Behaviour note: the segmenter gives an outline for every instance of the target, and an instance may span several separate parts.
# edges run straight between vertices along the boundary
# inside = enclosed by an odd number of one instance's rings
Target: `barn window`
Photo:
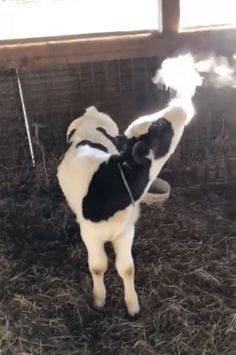
[[[83,34],[121,32],[151,30],[158,30],[160,27],[159,10],[160,0],[86,0],[0,0],[0,40],[5,40],[37,38],[74,35]]]
[[[236,27],[236,0],[180,0],[180,30],[193,30],[207,28],[219,28]]]

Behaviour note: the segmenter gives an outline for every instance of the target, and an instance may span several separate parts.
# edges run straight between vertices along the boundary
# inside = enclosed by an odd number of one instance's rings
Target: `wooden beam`
[[[162,29],[164,34],[175,33],[179,32],[180,14],[180,0],[162,0]]]
[[[119,59],[155,56],[158,53],[160,57],[168,55],[172,44],[162,39],[158,32],[147,32],[141,34],[121,36],[97,38],[81,38],[68,40],[64,40],[41,42],[17,44],[4,44],[0,45],[0,68],[17,68],[22,69],[62,65],[67,63],[71,64],[76,63]]]
[[[161,59],[171,55],[185,51],[190,51],[196,54],[207,53],[211,51],[223,54],[230,54],[235,53],[236,43],[236,29],[225,30],[215,30],[188,32],[166,34],[161,34],[157,32],[149,32],[138,34],[121,36],[89,38],[82,38],[42,42],[14,44],[0,44],[0,69],[7,69],[11,68],[26,69],[59,66],[65,64],[73,64],[85,62],[91,62],[122,59],[132,58],[157,56]]]

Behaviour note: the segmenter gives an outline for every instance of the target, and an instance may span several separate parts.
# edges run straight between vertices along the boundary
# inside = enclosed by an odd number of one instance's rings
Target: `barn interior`
[[[13,1],[1,0],[0,5],[0,20],[4,19],[0,28],[0,295],[0,354],[56,354],[97,354],[198,355],[234,355],[236,347],[236,303],[235,299],[236,251],[236,187],[236,36],[234,10],[236,5],[234,1],[159,0],[113,2],[113,10],[105,0],[98,4],[89,0],[90,7],[85,11],[81,1],[52,0],[50,4],[42,1],[28,0]],[[134,320],[127,318],[122,295],[122,284],[115,270],[113,249],[107,245],[110,260],[105,279],[108,289],[107,303],[103,311],[93,308],[91,293],[91,280],[87,264],[87,256],[74,215],[69,209],[58,186],[56,172],[59,160],[66,148],[65,132],[70,122],[84,113],[86,107],[93,105],[113,118],[122,131],[137,117],[157,111],[166,106],[170,98],[170,91],[154,86],[152,79],[163,60],[184,53],[191,53],[198,61],[218,57],[221,69],[217,82],[209,80],[206,85],[198,88],[194,98],[196,115],[186,129],[177,150],[159,175],[171,185],[170,199],[163,207],[142,205],[142,213],[137,225],[133,252],[136,268],[135,280],[142,313]],[[86,26],[71,26],[76,19],[85,17]],[[9,26],[11,17],[16,26]],[[72,9],[79,11],[74,17]],[[36,12],[39,18],[39,26],[36,20]]]

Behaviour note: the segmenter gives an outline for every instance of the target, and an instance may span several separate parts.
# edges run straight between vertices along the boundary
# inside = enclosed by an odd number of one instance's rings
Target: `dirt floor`
[[[108,247],[111,263],[105,279],[108,289],[107,305],[102,312],[93,308],[91,294],[91,279],[87,268],[86,251],[79,236],[79,229],[66,205],[56,184],[50,187],[49,191],[27,179],[22,182],[19,178],[9,194],[8,186],[13,182],[1,183],[0,217],[0,353],[6,355],[46,354],[65,355],[109,354],[124,355],[138,354],[153,355],[236,355],[236,191],[234,186],[229,185],[191,189],[187,188],[173,191],[170,199],[165,207],[161,208],[143,206],[141,217],[138,224],[133,251],[136,267],[136,284],[141,306],[141,313],[138,319],[132,321],[127,318],[123,300],[123,294],[121,282],[114,269],[114,256],[112,250]]]

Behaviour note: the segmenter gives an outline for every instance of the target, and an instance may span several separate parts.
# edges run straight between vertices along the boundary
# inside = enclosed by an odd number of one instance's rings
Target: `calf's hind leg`
[[[114,248],[116,256],[116,267],[119,274],[123,281],[124,289],[124,294],[127,310],[130,316],[135,316],[140,311],[139,304],[137,294],[135,290],[134,277],[134,264],[132,254],[132,246],[134,235],[134,225],[129,230],[122,235],[117,238],[113,243]]]
[[[99,308],[103,307],[105,303],[106,295],[106,289],[104,283],[104,274],[107,268],[107,256],[104,249],[104,243],[95,236],[88,233],[82,233],[82,238],[86,246],[88,254],[88,262],[93,281],[93,291],[94,305]]]

